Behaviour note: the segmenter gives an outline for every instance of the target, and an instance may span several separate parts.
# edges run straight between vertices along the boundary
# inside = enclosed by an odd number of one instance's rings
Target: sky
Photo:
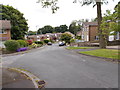
[[[38,30],[38,28],[41,28],[45,26],[46,25],[50,25],[54,27],[66,24],[68,27],[73,20],[88,19],[92,19],[97,17],[97,7],[94,7],[93,9],[93,5],[85,6],[81,6],[81,4],[79,3],[73,3],[74,0],[59,0],[58,5],[60,7],[55,14],[52,14],[52,12],[50,8],[42,8],[41,3],[37,3],[36,4],[37,0],[0,0],[0,4],[13,6],[13,7],[17,9],[22,13],[24,14],[24,16],[28,21],[27,20],[28,24],[29,30],[34,31]],[[103,5],[102,8],[102,14],[104,14],[106,10],[111,10],[113,13],[113,10],[115,6],[119,1],[120,0],[114,0],[114,2],[111,0],[107,0],[110,2],[106,5]]]

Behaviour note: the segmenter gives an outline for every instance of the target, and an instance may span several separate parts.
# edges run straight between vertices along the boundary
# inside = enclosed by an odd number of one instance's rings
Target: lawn
[[[102,57],[116,59],[120,59],[120,57],[117,55],[120,54],[120,50],[116,50],[106,49],[98,49],[96,50],[87,51],[83,51],[79,52],[81,53],[94,56]]]
[[[71,49],[69,50],[76,49],[90,49],[94,47],[78,47],[70,46],[65,49]]]

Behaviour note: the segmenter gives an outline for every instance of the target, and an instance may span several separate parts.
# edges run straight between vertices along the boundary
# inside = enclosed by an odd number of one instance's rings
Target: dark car
[[[59,46],[64,46],[66,44],[63,42],[59,42]]]
[[[50,42],[48,42],[47,45],[52,45],[52,43]]]

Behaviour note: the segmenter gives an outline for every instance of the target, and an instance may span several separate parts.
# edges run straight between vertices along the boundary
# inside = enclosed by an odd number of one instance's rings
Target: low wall
[[[114,41],[108,41],[107,44],[108,46],[119,45],[120,45],[120,40],[116,40]]]

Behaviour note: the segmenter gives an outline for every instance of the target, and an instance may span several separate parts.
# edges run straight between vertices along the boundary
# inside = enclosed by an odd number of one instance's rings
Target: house
[[[82,30],[77,34],[80,35],[81,35],[82,40],[85,41],[95,41],[99,39],[98,36],[98,28],[97,30],[98,26],[97,22],[84,22],[82,26],[83,27]]]
[[[6,40],[10,40],[11,38],[11,26],[10,21],[6,20],[0,20],[0,40],[5,41]]]
[[[27,39],[35,41],[43,41],[44,39],[55,40],[59,40],[62,33],[47,33],[45,34],[35,35],[31,35],[27,36]]]

